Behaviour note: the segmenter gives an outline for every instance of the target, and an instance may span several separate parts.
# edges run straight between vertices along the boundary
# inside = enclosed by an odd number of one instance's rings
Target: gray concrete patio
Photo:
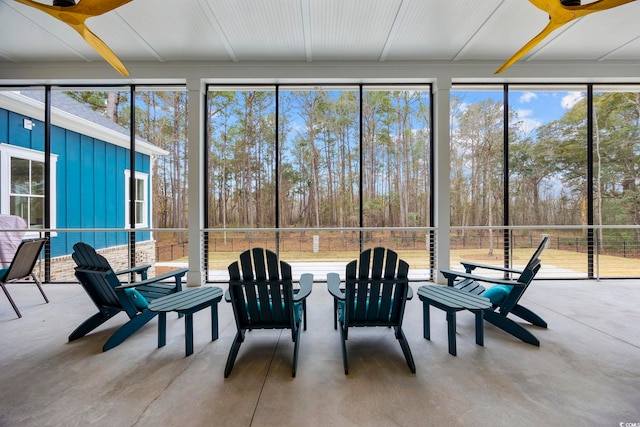
[[[184,356],[184,321],[171,314],[167,320],[167,346],[157,349],[157,318],[116,348],[102,354],[101,345],[127,317],[122,313],[88,336],[69,344],[67,335],[96,309],[78,284],[44,284],[50,303],[45,304],[34,284],[8,286],[24,318],[18,319],[3,294],[0,300],[0,426],[295,426],[356,426],[618,426],[622,423],[640,423],[640,281],[535,281],[526,293],[522,302],[549,323],[549,330],[526,326],[542,341],[540,348],[525,344],[485,322],[485,347],[476,346],[473,314],[465,312],[458,313],[457,358],[447,352],[447,330],[444,312],[432,308],[431,342],[422,338],[422,305],[417,298],[408,303],[404,326],[418,370],[411,374],[391,330],[382,328],[353,330],[349,339],[350,375],[343,374],[339,335],[332,327],[332,301],[323,283],[316,284],[308,304],[309,328],[302,335],[297,378],[291,378],[292,341],[287,331],[256,331],[248,333],[230,377],[223,379],[224,365],[235,331],[231,307],[223,301],[220,305],[220,339],[210,343],[210,316],[207,310],[195,314],[194,355]]]

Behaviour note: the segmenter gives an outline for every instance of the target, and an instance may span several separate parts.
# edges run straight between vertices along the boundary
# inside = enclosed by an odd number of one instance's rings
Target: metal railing
[[[226,266],[235,260],[240,252],[252,247],[265,247],[276,251],[281,258],[300,268],[315,268],[321,273],[328,268],[338,268],[357,256],[362,249],[377,246],[384,246],[396,250],[411,266],[412,280],[432,280],[435,265],[460,269],[459,260],[464,260],[517,268],[524,265],[544,234],[550,237],[548,246],[541,255],[542,267],[538,278],[564,279],[640,278],[640,226],[621,225],[616,226],[565,226],[451,227],[449,237],[449,262],[437,262],[438,230],[428,227],[270,228],[248,228],[202,229],[198,256],[208,273],[207,280],[216,281],[226,277]],[[68,228],[66,229],[28,230],[30,236],[34,234],[52,236],[39,264],[39,277],[54,281],[73,281],[72,245],[80,239],[96,246],[110,261],[125,269],[134,259],[136,263],[151,263],[157,270],[189,265],[188,228],[149,228],[136,230],[116,228]],[[22,230],[0,230],[0,238],[3,232],[13,232]]]

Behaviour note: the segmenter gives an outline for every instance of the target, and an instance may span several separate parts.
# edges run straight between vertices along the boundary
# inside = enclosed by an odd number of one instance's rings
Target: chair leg
[[[2,288],[9,301],[12,306],[18,317],[19,318],[23,317],[21,315],[21,314],[12,298],[8,292],[8,291],[6,288],[4,283],[0,283],[0,285]]]
[[[297,370],[298,359],[299,347],[300,337],[301,337],[299,324],[296,328],[296,335],[294,345],[293,365],[292,366],[292,377],[294,377],[295,378]]]
[[[536,326],[547,328],[547,323],[543,319],[533,312],[526,308],[517,304],[512,308],[511,313]]]
[[[333,302],[334,306],[334,314],[333,318],[334,322],[334,329],[337,329],[337,315],[338,307],[337,300],[335,297]]]
[[[36,273],[31,273],[32,278],[37,286],[44,299],[46,303],[49,303],[49,301],[42,288],[40,282],[35,274]]]
[[[504,331],[525,342],[536,346],[540,346],[539,340],[530,332],[512,320],[500,314],[490,311],[486,311],[484,315],[485,320],[504,330]]]
[[[71,333],[68,339],[70,342],[83,337],[96,328],[114,316],[121,311],[120,309],[108,310],[103,309],[103,310],[88,318]]]
[[[407,363],[412,373],[416,372],[415,364],[412,355],[409,345],[403,332],[400,327],[396,327],[396,337],[399,341],[400,344]]]
[[[344,323],[340,322],[341,343],[342,349],[343,363],[345,375],[348,375],[348,364],[347,353],[346,344],[347,336],[345,332]]]
[[[103,351],[107,351],[117,346],[147,323],[157,315],[157,313],[146,310],[131,319],[117,330],[106,342],[103,347]]]
[[[225,368],[224,377],[227,378],[232,370],[240,347],[244,339],[244,330],[239,330],[236,335],[231,347],[226,364]]]
[[[306,297],[302,302],[303,315],[303,319],[304,329],[306,332],[307,328],[307,312]]]

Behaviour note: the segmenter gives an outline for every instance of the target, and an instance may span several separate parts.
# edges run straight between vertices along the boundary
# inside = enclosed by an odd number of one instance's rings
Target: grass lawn
[[[640,260],[636,259],[605,255],[600,255],[596,260],[594,270],[598,276],[609,277],[630,277],[640,274]],[[565,270],[571,270],[581,274],[587,274],[587,255],[583,253],[553,249],[545,249],[541,256],[542,264]],[[300,262],[342,262],[346,263],[358,256],[357,251],[322,251],[315,253],[311,252],[283,251],[279,254],[281,259],[291,263]],[[482,249],[451,250],[450,262],[451,268],[458,268],[460,260],[464,260],[496,265],[502,265],[503,261],[502,256],[488,255],[487,251]],[[429,252],[422,250],[398,250],[401,258],[408,262],[412,268],[427,269],[429,265]],[[232,252],[210,252],[209,269],[214,270],[225,270],[229,264],[237,259],[238,253]],[[532,248],[513,250],[513,266],[522,266],[527,262],[533,252]],[[187,257],[176,260],[186,262]],[[501,252],[495,251],[496,255]]]

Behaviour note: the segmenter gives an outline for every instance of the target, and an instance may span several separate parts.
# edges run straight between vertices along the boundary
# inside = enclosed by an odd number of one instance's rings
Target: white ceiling
[[[497,67],[546,26],[548,16],[526,0],[134,0],[112,12],[88,20],[87,25],[124,61],[168,62],[173,61],[302,61],[495,61]],[[587,16],[558,30],[527,54],[522,61],[532,62],[543,61],[640,61],[640,1]],[[11,0],[0,0],[0,64],[52,61],[103,61],[74,30],[44,13]],[[41,3],[51,4],[53,0],[42,0]]]

